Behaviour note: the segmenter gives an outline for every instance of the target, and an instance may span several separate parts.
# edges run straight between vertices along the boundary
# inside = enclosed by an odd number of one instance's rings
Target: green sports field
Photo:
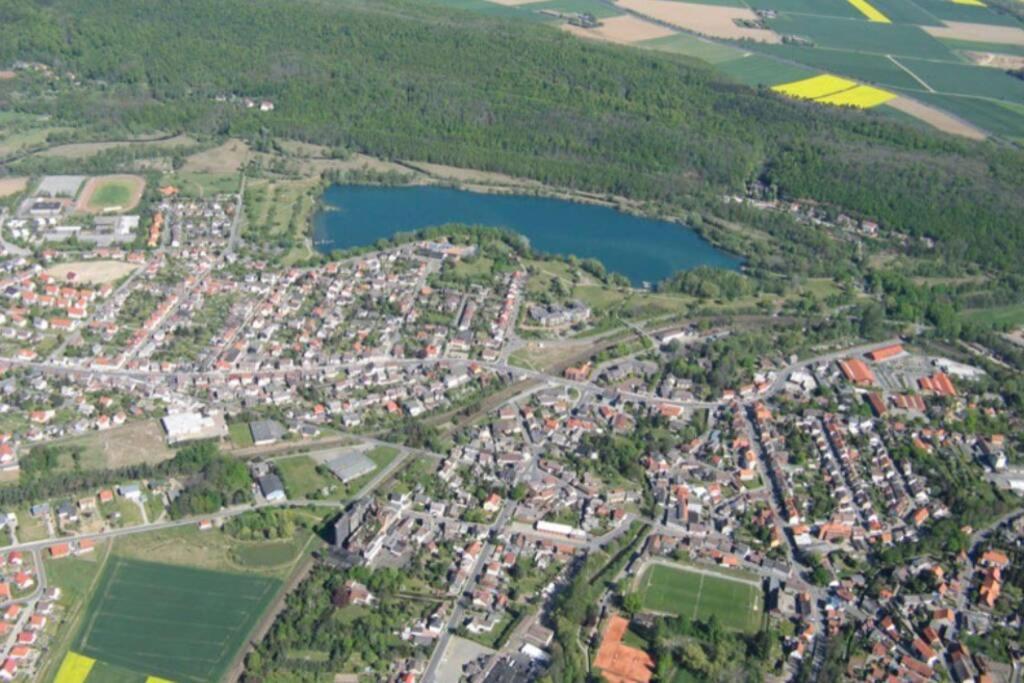
[[[760,588],[752,583],[720,576],[704,570],[693,570],[682,567],[676,568],[663,565],[653,565],[642,575],[640,586],[643,607],[653,611],[677,614],[694,619],[705,620],[713,614],[724,627],[748,633],[756,632],[761,626],[763,610],[763,600]]]
[[[99,187],[93,195],[90,201],[90,205],[98,207],[117,206],[123,206],[129,203],[132,192],[130,187],[126,183],[112,182],[108,182]]]
[[[281,582],[274,579],[145,562],[112,556],[90,602],[72,650],[120,668],[179,681],[216,681],[223,676],[251,630],[276,593]]]

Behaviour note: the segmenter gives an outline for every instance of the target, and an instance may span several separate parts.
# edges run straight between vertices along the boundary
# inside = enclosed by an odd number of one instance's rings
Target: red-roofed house
[[[855,384],[863,386],[874,384],[876,378],[874,374],[868,366],[860,359],[852,358],[839,361],[839,366],[846,379]]]

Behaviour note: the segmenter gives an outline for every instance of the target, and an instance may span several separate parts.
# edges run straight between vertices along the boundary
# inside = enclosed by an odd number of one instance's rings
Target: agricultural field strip
[[[794,97],[837,106],[852,106],[860,108],[868,108],[880,105],[897,96],[893,93],[828,74],[824,74],[799,81],[773,86],[772,90]]]
[[[93,612],[79,637],[81,649],[103,661],[137,671],[159,670],[163,673],[174,672],[194,680],[208,680],[224,665],[243,640],[250,627],[277,589],[277,583],[260,578],[118,559],[103,578],[103,584],[93,598]],[[193,574],[194,584],[203,588],[170,587],[170,578],[183,571]],[[192,667],[184,671],[179,669],[186,648]],[[152,628],[139,628],[140,625],[165,625],[155,637]],[[187,617],[179,618],[171,612],[186,612]],[[142,611],[152,612],[157,616],[143,616]],[[155,642],[163,652],[153,651]]]
[[[87,680],[96,660],[74,652],[68,652],[65,656],[57,673],[54,679],[54,683],[82,683]]]
[[[892,23],[890,19],[866,0],[848,0],[850,4],[856,8],[871,22],[888,24]]]

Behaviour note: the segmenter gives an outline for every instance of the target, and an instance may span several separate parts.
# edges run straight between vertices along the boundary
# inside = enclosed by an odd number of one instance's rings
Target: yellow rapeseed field
[[[891,23],[890,19],[876,8],[870,4],[867,0],[848,0],[852,5],[866,17],[869,21],[877,23]]]
[[[973,6],[980,7],[987,7],[986,3],[985,3],[980,0],[952,0],[952,2],[956,4]]]
[[[96,661],[95,659],[73,652],[68,652],[62,662],[53,683],[84,683],[88,677],[91,670]]]
[[[771,87],[774,91],[794,97],[804,99],[815,99],[843,91],[855,87],[858,83],[830,74],[824,74],[810,78],[788,83],[781,84]]]
[[[851,89],[822,97],[815,100],[816,102],[838,106],[849,106],[866,109],[880,105],[894,98],[896,94],[866,85],[861,85]]]

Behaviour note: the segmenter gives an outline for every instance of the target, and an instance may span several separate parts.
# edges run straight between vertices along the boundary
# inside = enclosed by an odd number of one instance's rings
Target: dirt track
[[[76,202],[76,211],[83,213],[101,213],[105,211],[101,208],[97,209],[91,206],[93,196],[99,187],[108,182],[123,182],[132,185],[132,193],[128,202],[124,205],[116,208],[116,212],[126,212],[136,207],[140,201],[145,188],[145,180],[139,176],[131,175],[108,175],[92,177],[87,181]],[[115,211],[113,206],[110,211]]]

